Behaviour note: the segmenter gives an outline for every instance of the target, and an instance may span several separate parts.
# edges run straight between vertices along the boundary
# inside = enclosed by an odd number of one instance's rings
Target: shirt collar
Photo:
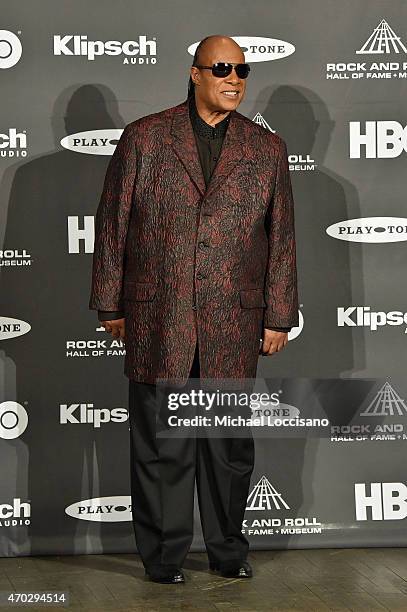
[[[189,99],[189,114],[194,131],[201,136],[210,139],[220,138],[225,136],[230,118],[230,113],[222,120],[214,126],[211,126],[202,119],[197,111],[194,93]]]

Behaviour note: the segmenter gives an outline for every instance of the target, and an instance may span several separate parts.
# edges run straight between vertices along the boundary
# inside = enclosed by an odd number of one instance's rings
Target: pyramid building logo
[[[279,510],[283,508],[290,509],[288,505],[282,497],[281,493],[276,490],[264,474],[253,489],[248,497],[247,502],[246,510],[270,510],[273,508]]]
[[[252,121],[274,133],[277,132],[271,128],[262,115],[258,112],[253,118]]]
[[[356,54],[368,54],[407,53],[407,48],[387,22],[383,19],[373,31],[360,50],[356,51]]]
[[[382,416],[407,415],[407,407],[405,402],[387,381],[380,389],[371,402],[364,411],[360,413],[360,416]]]

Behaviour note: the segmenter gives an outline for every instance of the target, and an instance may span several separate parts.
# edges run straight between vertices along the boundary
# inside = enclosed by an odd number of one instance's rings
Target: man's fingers
[[[268,353],[269,349],[270,351],[271,343],[271,339],[269,338],[265,339],[263,339],[262,348],[262,352],[264,353]]]
[[[285,347],[288,342],[288,335],[289,334],[266,329],[264,335],[264,337],[261,349],[261,353],[268,356],[272,355],[277,352],[281,351]]]
[[[267,353],[269,355],[271,355],[278,351],[278,345],[275,341],[271,341],[268,348]]]
[[[263,339],[262,347],[261,348],[262,354],[266,355],[271,354],[275,351],[275,347],[276,345],[270,337]]]
[[[273,354],[273,353],[282,351],[288,342],[288,339],[284,339],[286,340],[277,341],[276,343],[272,343],[271,349],[271,353],[270,351],[269,354]]]
[[[121,320],[103,321],[101,322],[106,332],[111,333],[113,337],[117,339],[120,338],[124,339],[125,333],[125,323],[124,319],[119,319]]]
[[[271,355],[275,353],[280,351],[283,347],[282,343],[277,343],[272,342],[268,354]]]
[[[120,324],[116,324],[118,325],[113,326],[112,331],[112,336],[115,338],[120,338],[124,335],[122,330],[124,330],[124,325]]]

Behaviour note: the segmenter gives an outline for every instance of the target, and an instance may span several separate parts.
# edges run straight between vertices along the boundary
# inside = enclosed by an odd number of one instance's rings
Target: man
[[[203,533],[211,569],[231,577],[252,577],[252,570],[247,560],[248,543],[241,530],[254,459],[253,437],[206,439],[180,438],[163,440],[156,437],[157,400],[155,395],[157,379],[184,384],[192,377],[207,379],[255,379],[261,338],[261,355],[272,355],[286,347],[288,331],[298,324],[298,306],[293,202],[285,141],[235,111],[244,98],[249,69],[241,49],[231,38],[219,35],[207,37],[198,45],[190,72],[189,96],[182,104],[131,122],[125,128],[108,167],[95,224],[95,244],[90,309],[95,309],[107,332],[126,341],[125,373],[129,381],[129,404],[133,522],[138,550],[150,580],[169,583],[185,582],[182,567],[193,537],[193,493],[196,480]]]

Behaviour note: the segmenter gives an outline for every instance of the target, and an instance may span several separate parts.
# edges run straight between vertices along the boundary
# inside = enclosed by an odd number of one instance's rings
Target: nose
[[[236,68],[237,67],[233,66],[232,71],[228,76],[227,78],[228,82],[233,83],[240,83],[240,79],[237,74],[236,72]]]

